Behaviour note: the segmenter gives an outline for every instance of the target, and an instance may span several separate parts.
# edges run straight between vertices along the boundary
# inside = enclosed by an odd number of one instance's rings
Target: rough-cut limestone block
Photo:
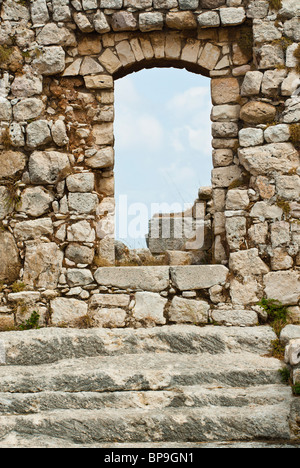
[[[111,328],[109,329],[116,328],[121,328],[125,327],[126,312],[122,309],[118,308],[101,308],[91,314],[92,322],[94,327]]]
[[[231,253],[229,265],[230,265],[230,270],[241,275],[245,277],[248,276],[265,274],[269,273],[269,267],[263,262],[259,256],[258,249],[254,248],[252,249]]]
[[[34,119],[40,116],[45,110],[45,106],[42,100],[35,98],[25,98],[27,99],[22,99],[13,107],[13,111],[14,119],[18,121],[24,121]]]
[[[66,181],[67,187],[70,192],[78,192],[83,193],[90,192],[94,191],[95,177],[93,173],[82,172],[84,173],[81,173],[73,174],[67,177]]]
[[[52,141],[50,129],[48,123],[48,121],[44,120],[39,120],[29,124],[26,129],[26,135],[27,133],[26,142],[27,146],[32,150],[51,142]]]
[[[223,26],[230,26],[242,24],[246,19],[246,13],[244,8],[242,7],[237,7],[239,8],[233,7],[234,8],[226,7],[228,8],[220,9],[221,22]]]
[[[226,199],[226,210],[242,210],[246,209],[249,205],[250,202],[248,194],[246,190],[242,190],[234,189],[229,191],[228,191]]]
[[[192,12],[186,11],[188,12],[182,11],[184,12],[171,12],[167,14],[166,19],[166,24],[170,29],[185,30],[192,29],[196,29],[197,27],[197,23],[195,18]]]
[[[269,104],[263,102],[257,101],[251,101],[243,106],[241,110],[240,116],[242,120],[249,124],[262,124],[273,123],[275,119],[276,113],[276,108]]]
[[[262,81],[264,76],[262,72],[256,71],[250,71],[246,73],[241,90],[241,95],[244,96],[249,96],[258,95],[260,92]]]
[[[25,284],[33,288],[39,288],[54,289],[57,287],[59,276],[61,272],[63,257],[63,253],[55,243],[32,243],[27,245],[26,250],[24,270],[24,276],[23,280]]]
[[[89,303],[89,304],[91,308],[108,307],[119,307],[117,308],[124,307],[128,307],[130,302],[130,295],[124,294],[94,294],[91,299]]]
[[[53,226],[51,218],[43,218],[43,219],[24,221],[16,224],[14,230],[14,234],[15,238],[19,241],[23,241],[37,238],[46,235],[53,235]]]
[[[250,216],[254,218],[266,219],[270,219],[274,220],[278,219],[280,220],[283,214],[283,209],[278,206],[273,204],[273,205],[264,201],[262,201],[254,204],[254,205],[250,212]]]
[[[211,318],[215,323],[223,325],[238,326],[242,326],[246,327],[250,326],[254,326],[258,324],[258,318],[257,313],[252,310],[213,310],[211,314]]]
[[[84,78],[86,86],[89,89],[108,89],[113,88],[113,79],[111,76],[107,75],[97,75],[93,76],[92,75],[88,76],[85,76]]]
[[[95,169],[100,168],[98,169],[103,168],[112,167],[114,163],[114,151],[113,147],[109,146],[107,146],[96,152],[93,156],[86,158],[85,162],[87,166]]]
[[[163,298],[159,294],[151,292],[137,292],[135,295],[135,305],[132,312],[133,316],[135,320],[144,324],[151,325],[163,325],[166,323],[166,319],[164,316],[164,310],[167,303],[167,299]]]
[[[25,213],[30,216],[37,217],[41,216],[45,214],[50,210],[52,202],[54,201],[54,195],[43,187],[32,187],[28,186],[21,194],[20,202],[15,209],[18,212]]]
[[[94,249],[89,247],[78,244],[69,244],[65,252],[65,257],[72,261],[76,264],[85,264],[89,265],[93,262],[95,251],[94,253]]]
[[[25,169],[26,161],[26,157],[23,153],[19,152],[9,151],[0,151],[0,179],[4,179],[8,178],[13,177],[17,174]]]
[[[248,129],[244,129],[240,130],[239,135],[239,141],[241,146],[244,147],[250,147],[262,145],[264,142],[264,133],[262,129],[250,128],[246,128]]]
[[[286,363],[292,365],[290,366],[295,366],[300,364],[300,337],[295,339],[290,340],[288,345],[285,350],[285,359],[284,359]]]
[[[78,321],[79,320],[87,315],[87,311],[88,307],[84,301],[76,300],[77,299],[61,298],[59,297],[52,300],[50,304],[52,313],[51,318],[52,325],[57,326],[61,325],[68,326],[76,326]]]
[[[300,339],[300,327],[299,325],[287,324],[282,330],[280,334],[280,339],[283,344],[288,344],[290,340],[299,339]]]
[[[96,210],[96,209],[98,202],[98,196],[94,193],[77,193],[79,192],[74,193],[70,192],[68,198],[68,205],[70,210],[73,211],[80,213],[90,213]]]
[[[70,164],[68,155],[64,153],[60,153],[55,151],[36,151],[30,156],[29,163],[29,174],[31,183],[36,184],[53,184],[57,183],[60,179],[64,179],[68,175],[68,171],[70,171]]]
[[[208,322],[208,313],[210,308],[209,304],[205,301],[201,300],[201,301],[191,299],[187,299],[179,297],[174,297],[171,304],[170,308],[168,312],[169,319],[171,322],[182,323],[205,324]]]
[[[268,144],[269,143],[278,143],[287,142],[290,138],[290,132],[289,125],[285,124],[278,124],[280,125],[271,126],[267,128],[264,132],[264,137]]]
[[[197,266],[185,266],[171,267],[170,269],[172,281],[176,288],[182,291],[194,290],[207,289],[213,286],[218,284],[222,284],[226,281],[228,273],[228,269],[222,265],[201,265]]]
[[[285,305],[297,305],[300,298],[300,275],[298,271],[281,271],[279,272],[270,272],[264,277],[264,281],[266,297],[270,299],[276,299],[281,302]]]
[[[0,281],[6,282],[12,282],[18,279],[21,266],[20,263],[18,251],[15,241],[11,233],[3,231],[2,233],[0,230],[0,259],[1,257],[0,266]]]
[[[232,166],[221,167],[213,169],[212,174],[212,185],[215,187],[220,188],[224,188],[229,187],[232,183],[237,181],[241,179],[242,175],[242,171],[241,170],[238,166],[234,165],[234,166],[230,165]]]
[[[146,13],[141,13],[139,16],[139,27],[142,32],[148,32],[158,30],[162,30],[164,25],[164,18],[162,14],[163,13],[153,12],[148,12]]]
[[[218,78],[212,80],[211,84],[211,88],[213,104],[216,105],[228,104],[232,102],[235,103],[237,102],[240,96],[240,88],[238,80],[235,78]]]
[[[259,300],[258,294],[259,292],[259,288],[258,283],[256,279],[252,277],[247,276],[241,281],[234,279],[231,281],[230,290],[230,294],[233,305],[243,306],[256,305]]]
[[[165,290],[169,285],[169,267],[160,266],[158,267],[104,267],[100,268],[96,271],[94,276],[98,284],[104,286],[115,287],[122,289],[142,290],[154,292],[159,292]]]
[[[299,200],[300,196],[300,177],[296,175],[290,175],[288,176],[278,176],[276,179],[277,192],[279,197],[284,199],[287,200]]]
[[[220,18],[218,12],[213,11],[211,12],[205,12],[199,15],[197,19],[198,23],[201,28],[207,28],[216,27],[220,26]]]
[[[68,226],[67,231],[67,240],[73,242],[94,242],[95,238],[95,231],[92,227],[87,221],[83,220]]]
[[[64,71],[65,67],[65,53],[63,48],[59,46],[51,46],[49,47],[43,47],[38,57],[34,59],[32,65],[37,72],[42,75],[46,75],[46,76],[59,74]]]
[[[276,171],[280,173],[287,173],[290,171],[299,167],[299,156],[298,152],[294,147],[292,143],[278,143],[257,147],[240,149],[238,152],[240,161],[249,172],[254,175],[264,175]]]
[[[93,283],[93,276],[90,270],[86,269],[79,269],[73,268],[75,269],[68,269],[67,272],[67,280],[68,284],[71,288],[73,287],[82,286],[86,286],[92,283]]]
[[[39,292],[31,291],[20,291],[22,292],[14,293],[9,293],[7,297],[9,302],[17,303],[20,302],[27,304],[33,304],[39,301],[40,299],[40,294]]]
[[[226,232],[226,236],[230,250],[238,250],[241,246],[244,241],[247,232],[246,225],[246,221],[245,217],[239,216],[234,216],[226,218],[225,224]]]

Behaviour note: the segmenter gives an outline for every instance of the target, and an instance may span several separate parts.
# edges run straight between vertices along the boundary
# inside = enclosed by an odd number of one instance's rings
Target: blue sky
[[[117,230],[116,237],[124,241],[132,248],[141,248],[145,246],[144,236],[147,231],[147,219],[141,223],[138,218],[140,213],[151,218],[151,204],[156,203],[179,204],[183,210],[184,204],[193,203],[196,198],[200,186],[210,185],[212,162],[210,111],[211,112],[210,79],[183,70],[173,69],[153,69],[137,72],[115,82],[115,151],[116,163],[115,168],[117,212]],[[133,239],[119,232],[120,225],[124,225],[125,218],[140,234],[138,239]],[[126,212],[124,196],[128,197],[129,216]],[[123,202],[119,203],[121,195]]]

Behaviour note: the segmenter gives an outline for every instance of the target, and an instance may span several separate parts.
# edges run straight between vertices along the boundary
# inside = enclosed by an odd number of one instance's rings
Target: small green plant
[[[258,304],[267,314],[267,321],[272,327],[278,338],[272,341],[272,355],[279,359],[284,359],[285,346],[281,342],[279,337],[282,330],[288,322],[288,311],[286,307],[278,300],[270,299],[263,298]]]
[[[40,328],[39,325],[40,316],[38,312],[34,311],[33,311],[29,319],[25,321],[26,322],[20,325],[19,324],[19,329],[23,331],[25,330],[38,329]]]
[[[289,385],[290,379],[290,371],[287,367],[283,367],[285,368],[281,369],[278,371],[281,377],[282,383]]]
[[[271,343],[272,347],[272,356],[277,359],[282,360],[284,359],[285,349],[285,347],[281,342],[279,338],[275,340],[274,339]]]
[[[297,382],[296,384],[292,386],[292,390],[294,395],[296,396],[300,396],[300,382]]]
[[[287,323],[288,314],[288,310],[287,309],[280,301],[273,299],[262,298],[261,301],[259,301],[258,305],[263,309],[264,309],[268,316],[268,321],[269,323],[273,323],[277,321],[283,321]]]
[[[24,291],[24,290],[26,287],[26,286],[23,282],[17,281],[12,284],[11,289],[13,293],[16,293]]]

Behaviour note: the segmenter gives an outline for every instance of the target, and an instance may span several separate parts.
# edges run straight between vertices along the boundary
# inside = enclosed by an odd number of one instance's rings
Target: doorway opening
[[[129,264],[194,264],[209,263],[212,242],[211,225],[209,214],[211,195],[211,179],[212,159],[210,114],[211,110],[210,79],[178,68],[154,68],[133,73],[115,82],[115,138],[116,224],[116,260],[120,265]],[[203,200],[198,197],[199,187],[208,187],[202,193],[207,193]]]

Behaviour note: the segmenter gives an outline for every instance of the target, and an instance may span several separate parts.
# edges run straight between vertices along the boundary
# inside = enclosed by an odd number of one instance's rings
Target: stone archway
[[[113,245],[112,241],[114,201],[114,131],[114,80],[139,69],[156,66],[173,66],[209,76],[212,82],[213,190],[214,262],[228,265],[232,275],[226,283],[222,267],[220,278],[210,285],[210,299],[214,304],[223,303],[246,310],[264,295],[277,298],[288,305],[299,306],[299,203],[299,153],[296,148],[299,123],[299,99],[295,93],[299,83],[297,54],[299,38],[298,10],[293,3],[284,6],[278,14],[267,2],[237,2],[239,6],[227,6],[223,0],[168,0],[161,2],[149,0],[63,0],[35,0],[26,5],[9,0],[3,0],[1,12],[1,142],[1,221],[5,234],[5,242],[14,252],[14,275],[8,262],[3,266],[0,279],[6,283],[18,277],[29,291],[36,291],[42,307],[47,308],[52,297],[58,294],[80,302],[80,314],[87,310],[89,291],[100,286],[95,274],[95,250],[103,259],[113,261]],[[4,294],[5,301],[12,299],[9,287]]]
[[[185,68],[189,71],[212,77],[212,96],[214,107],[212,114],[214,145],[214,160],[215,170],[213,176],[213,188],[225,191],[230,185],[243,177],[246,181],[246,174],[233,159],[237,155],[240,105],[240,91],[241,79],[238,74],[244,71],[242,65],[250,67],[251,56],[241,52],[236,42],[240,39],[241,31],[237,31],[230,42],[228,38],[228,31],[204,30],[196,34],[190,31],[154,31],[141,34],[136,32],[105,34],[100,45],[98,35],[86,35],[79,39],[79,55],[66,69],[63,74],[66,83],[82,73],[86,90],[104,96],[105,104],[102,108],[102,115],[93,119],[99,119],[98,123],[92,122],[91,134],[95,143],[101,146],[98,155],[85,159],[87,165],[93,169],[106,169],[111,164],[113,155],[113,112],[112,103],[108,104],[106,100],[113,89],[113,80],[144,68],[167,67]],[[218,212],[216,230],[218,236],[216,246],[215,261],[227,263],[225,232],[225,225],[220,231],[219,214]],[[113,180],[108,175],[110,171],[108,169],[106,180],[100,182],[108,201],[103,201],[105,208],[110,203],[110,213],[112,213],[112,203],[108,199],[113,195]],[[106,239],[99,242],[105,246],[105,250],[99,248],[105,260],[113,258],[113,244]],[[232,76],[230,66],[235,66],[237,76]],[[107,221],[102,219],[99,224],[108,226]],[[99,71],[99,61],[103,71]],[[110,163],[106,162],[110,153]],[[113,229],[109,229],[109,237]],[[105,161],[103,166],[103,156]]]

